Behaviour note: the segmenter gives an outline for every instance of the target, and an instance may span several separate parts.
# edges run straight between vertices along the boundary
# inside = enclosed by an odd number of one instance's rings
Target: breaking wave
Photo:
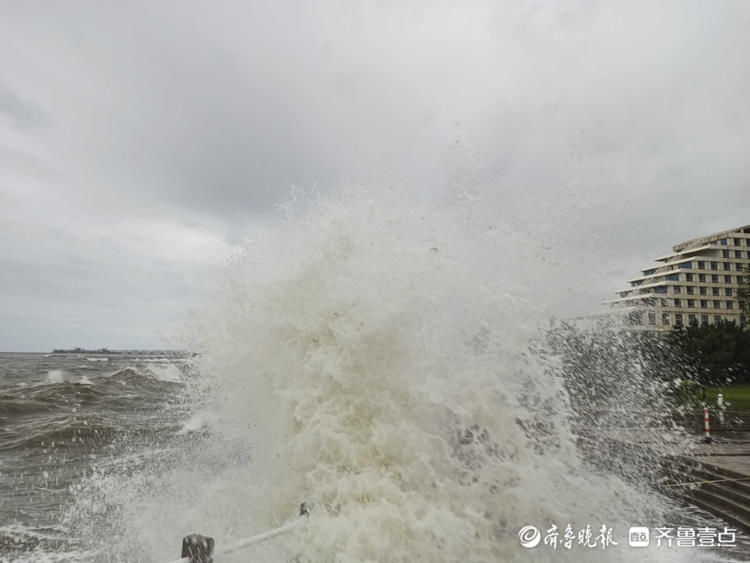
[[[260,237],[223,273],[213,302],[195,314],[188,328],[200,378],[189,383],[194,413],[176,434],[184,441],[181,451],[144,466],[126,480],[116,473],[96,473],[82,492],[71,520],[90,537],[105,537],[98,551],[108,560],[173,559],[181,536],[196,530],[216,538],[218,545],[273,527],[295,513],[300,502],[314,503],[313,513],[304,526],[233,560],[306,561],[510,561],[524,558],[517,534],[524,525],[563,524],[621,527],[662,518],[668,507],[663,499],[592,468],[580,457],[572,424],[574,416],[556,357],[535,352],[534,342],[548,318],[542,305],[525,291],[514,262],[528,259],[519,236],[509,233],[483,201],[463,199],[438,208],[410,202],[392,192],[378,193],[354,190],[323,201],[287,206],[287,216],[271,231]],[[601,553],[576,550],[567,557],[601,561]],[[565,553],[539,551],[534,560],[566,558]],[[606,552],[608,559],[629,559],[627,550]]]

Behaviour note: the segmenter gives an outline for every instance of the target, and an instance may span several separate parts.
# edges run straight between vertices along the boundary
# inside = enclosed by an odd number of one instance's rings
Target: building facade
[[[682,325],[715,323],[724,320],[746,323],[737,299],[737,292],[750,267],[750,225],[694,239],[675,245],[672,253],[657,259],[658,265],[642,270],[642,275],[629,280],[630,287],[619,291],[619,297],[606,303],[625,313],[632,324],[648,329],[667,329]]]

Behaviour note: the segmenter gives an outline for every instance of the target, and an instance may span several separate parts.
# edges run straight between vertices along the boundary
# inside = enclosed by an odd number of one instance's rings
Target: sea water
[[[529,233],[513,232],[490,204],[474,197],[457,197],[437,204],[409,200],[393,190],[354,190],[285,204],[274,224],[257,232],[245,250],[217,275],[213,294],[192,311],[185,330],[190,356],[136,362],[126,358],[35,358],[25,375],[17,371],[25,359],[3,356],[2,515],[1,557],[10,560],[168,561],[178,557],[181,537],[194,531],[215,538],[218,547],[295,520],[300,502],[312,506],[311,514],[290,532],[220,561],[691,561],[741,559],[736,550],[651,547],[637,551],[627,545],[628,527],[721,523],[654,492],[649,483],[627,480],[605,453],[585,453],[561,359],[541,346],[550,321],[549,304],[527,279],[530,270]],[[529,525],[544,535],[557,525],[561,543],[522,547],[518,532]],[[593,548],[578,544],[577,533],[589,527]],[[568,549],[562,537],[568,524],[577,536]],[[610,543],[596,539],[602,527],[611,532]]]

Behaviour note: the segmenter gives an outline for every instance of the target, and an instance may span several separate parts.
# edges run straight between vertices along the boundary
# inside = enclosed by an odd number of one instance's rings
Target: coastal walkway
[[[732,441],[698,445],[687,455],[682,457],[691,469],[685,476],[695,481],[686,481],[689,485],[678,487],[689,501],[710,512],[750,532],[750,441]]]
[[[658,465],[663,478],[658,486],[671,496],[680,498],[750,532],[750,432],[719,433],[712,443],[703,443],[702,436],[695,436],[695,441],[685,444],[684,438],[671,440],[659,431],[628,431],[611,432],[609,436],[623,453],[644,456]]]

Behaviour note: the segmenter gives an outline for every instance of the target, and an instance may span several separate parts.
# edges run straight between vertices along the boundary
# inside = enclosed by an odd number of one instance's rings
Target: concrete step
[[[750,507],[750,480],[740,481],[735,481],[736,477],[730,477],[724,474],[709,470],[708,468],[704,468],[694,470],[691,481],[691,476],[686,476],[686,482],[705,481],[714,481],[714,483],[706,483],[699,486],[716,486],[720,488],[730,488],[738,494],[744,495],[747,503]]]
[[[748,475],[719,466],[705,461],[701,461],[700,465],[700,469],[707,470],[720,475],[731,478],[744,478],[748,477]],[[696,459],[700,461],[700,457]]]
[[[701,485],[698,490],[701,489],[730,499],[737,504],[746,507],[750,513],[750,495],[744,493],[724,483],[706,483],[708,484]]]
[[[747,531],[750,531],[750,520],[727,509],[723,506],[714,503],[706,498],[694,496],[689,496],[688,498],[692,503],[722,519],[727,522]]]
[[[729,463],[733,459],[730,454],[734,451],[736,456],[748,456],[748,447],[729,442],[717,442],[714,447],[701,447],[688,454],[670,454],[667,447],[658,448],[652,444],[631,442],[615,438],[611,443],[614,453],[622,457],[641,457],[658,459],[654,474],[648,476],[658,479],[662,484],[657,486],[667,494],[679,497],[750,533],[750,481],[735,479],[747,479],[748,475],[719,466],[707,460],[706,456],[725,461],[731,466],[743,467],[742,464]],[[702,481],[721,481],[717,483],[702,483],[693,488],[689,486],[669,486],[670,484],[693,483]]]
[[[743,500],[730,492],[729,494],[723,491],[717,491],[716,489],[700,488],[687,493],[691,498],[700,499],[711,504],[720,507],[725,513],[733,514],[745,521],[750,522],[750,504],[746,504]]]
[[[732,481],[732,479],[742,479],[748,476],[708,463],[702,462],[699,457],[687,456],[665,456],[670,483],[696,483],[696,485],[666,487],[671,494],[683,496],[686,500],[743,529],[750,532],[750,481]],[[701,481],[720,481],[713,483],[697,483]]]

